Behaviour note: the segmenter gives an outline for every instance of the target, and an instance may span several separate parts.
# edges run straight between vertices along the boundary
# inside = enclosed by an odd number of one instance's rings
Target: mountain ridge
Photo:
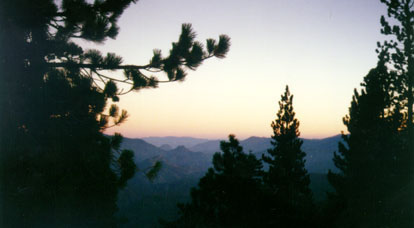
[[[186,137],[170,136],[167,136],[163,137],[147,137],[139,138],[149,143],[158,147],[162,146],[163,145],[169,145],[173,148],[175,148],[178,146],[182,145],[187,147],[187,148],[195,145],[200,143],[208,141],[209,139],[200,138],[192,137],[184,136]]]
[[[169,161],[183,165],[187,163],[193,163],[192,169],[194,169],[198,163],[200,170],[201,171],[209,167],[206,163],[211,162],[212,156],[215,152],[220,152],[220,140],[214,140],[204,141],[208,139],[185,137],[184,140],[195,139],[202,142],[191,147],[179,145],[174,148],[169,144],[163,144],[158,147],[142,139],[136,138],[125,138],[121,148],[134,150],[135,156],[135,160],[139,163],[147,159],[158,156],[161,156],[165,162]],[[338,142],[342,140],[340,135],[333,136],[321,139],[311,139],[301,138],[303,141],[302,149],[306,154],[306,167],[310,172],[321,173],[326,173],[330,170],[337,170],[332,161],[334,151],[337,151]],[[250,152],[254,154],[260,159],[263,153],[264,155],[267,151],[271,146],[271,138],[252,136],[244,140],[240,140],[240,144],[246,153]],[[178,137],[166,137],[165,140],[173,140],[177,139],[180,142],[184,142]]]
[[[212,157],[215,152],[219,152],[220,140],[208,140],[189,148],[185,146],[176,146],[173,150],[171,145],[163,144],[158,147],[138,138],[134,139],[129,138],[125,138],[120,148],[134,150],[135,161],[139,170],[132,179],[128,181],[126,188],[120,192],[118,200],[119,214],[124,216],[130,221],[121,227],[136,227],[145,224],[144,227],[158,227],[158,215],[162,215],[162,218],[169,220],[176,218],[178,211],[176,204],[180,202],[182,203],[190,200],[190,189],[196,186],[202,176],[206,173],[208,168],[212,166]],[[334,151],[337,150],[338,143],[341,139],[339,135],[321,139],[305,139],[302,148],[307,154],[305,164],[311,179],[310,185],[316,201],[323,200],[326,196],[326,192],[332,189],[325,175],[329,169],[336,170],[332,160]],[[253,136],[240,141],[240,143],[246,153],[250,151],[259,158],[270,148],[270,138]],[[144,174],[156,161],[161,161],[162,167],[157,176],[153,181],[148,180]],[[197,151],[193,148],[200,149]]]

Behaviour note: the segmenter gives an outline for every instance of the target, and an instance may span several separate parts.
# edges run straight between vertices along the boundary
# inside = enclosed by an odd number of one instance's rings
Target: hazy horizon
[[[136,139],[155,138],[188,138],[197,139],[216,140],[227,140],[228,138],[229,137],[217,138],[205,138],[201,137],[185,136],[175,136],[168,135],[164,136],[153,136],[135,137],[130,137],[126,136],[126,138],[132,139]],[[239,137],[235,134],[234,134],[238,140],[245,140],[252,137],[263,138],[270,138],[271,136],[269,135],[268,137],[264,136],[257,136],[253,135],[246,137]],[[315,138],[305,137],[299,136],[299,138],[312,140],[313,139],[323,139],[335,137],[341,134],[335,134],[337,135],[326,136],[328,137]]]

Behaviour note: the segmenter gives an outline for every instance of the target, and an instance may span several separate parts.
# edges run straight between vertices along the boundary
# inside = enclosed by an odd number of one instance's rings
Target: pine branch
[[[150,67],[150,65],[139,66],[137,65],[124,65],[114,66],[110,66],[103,64],[92,64],[74,63],[63,62],[59,63],[48,63],[46,64],[50,67],[57,68],[61,67],[62,68],[69,68],[71,67],[86,68],[98,70],[112,70],[131,69],[146,69]]]
[[[133,83],[131,82],[132,81],[127,79],[123,80],[117,79],[112,77],[106,76],[100,73],[95,70],[92,71],[99,76],[99,77],[104,78],[115,81],[122,83],[127,83],[125,84],[133,85]]]
[[[120,70],[125,69],[146,70],[152,72],[160,72],[162,71],[162,67],[158,68],[154,68],[151,64],[143,65],[125,65],[113,66],[109,66],[105,64],[89,64],[79,63],[59,62],[60,63],[54,62],[50,62],[46,64],[50,67],[57,68],[61,67],[62,68],[76,67],[81,68],[86,68],[100,70]],[[202,61],[203,61],[210,58],[214,56],[215,55],[209,55],[204,57],[203,56]],[[187,62],[185,61],[181,61],[181,64],[187,66]],[[188,66],[191,70],[192,68]],[[157,70],[152,70],[152,69],[156,69]],[[81,38],[83,37],[79,37],[77,38]]]

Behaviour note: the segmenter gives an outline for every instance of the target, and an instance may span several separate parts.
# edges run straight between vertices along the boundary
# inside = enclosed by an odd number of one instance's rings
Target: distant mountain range
[[[177,215],[176,203],[189,201],[191,187],[196,186],[199,180],[212,165],[212,157],[214,153],[220,151],[220,140],[214,140],[186,137],[150,137],[139,139],[124,138],[121,148],[134,150],[135,158],[139,171],[128,183],[127,187],[120,193],[118,202],[119,212],[130,221],[122,227],[158,227],[158,215],[163,215],[163,219],[174,219]],[[311,186],[316,200],[324,199],[326,191],[331,189],[325,176],[329,169],[336,170],[332,161],[333,152],[337,150],[338,143],[341,139],[340,134],[332,137],[321,139],[303,139],[302,149],[307,153],[305,165],[311,177]],[[258,137],[251,137],[239,142],[246,153],[251,152],[259,158],[271,147],[270,138]],[[152,183],[142,174],[151,167],[157,161],[162,161],[162,167],[156,179]]]
[[[208,139],[197,138],[189,137],[179,137],[169,136],[167,137],[148,137],[140,138],[143,140],[149,143],[158,147],[160,147],[164,145],[168,145],[174,148],[178,146],[184,146],[188,148],[190,148],[198,144],[203,143],[209,141]]]
[[[211,140],[187,137],[149,137],[151,138],[135,139],[125,139],[122,147],[134,150],[138,162],[153,156],[163,155],[163,157],[168,160],[174,158],[170,156],[166,158],[166,151],[176,151],[178,146],[182,152],[182,156],[191,152],[202,152],[197,156],[192,156],[181,159],[182,164],[195,161],[185,159],[206,159],[211,161],[211,155],[216,152],[220,152],[220,140]],[[302,149],[307,154],[306,158],[306,167],[310,173],[326,173],[330,169],[334,170],[336,169],[332,161],[333,156],[333,152],[337,150],[338,143],[341,139],[340,135],[334,136],[322,139],[302,139],[303,141]],[[267,149],[271,147],[270,138],[260,137],[251,137],[244,140],[240,140],[240,144],[246,153],[251,152],[261,159],[261,154],[266,153]],[[144,141],[150,144],[156,143],[152,145],[144,145]],[[180,153],[176,153],[175,156],[176,157]],[[199,168],[206,168],[203,166]]]

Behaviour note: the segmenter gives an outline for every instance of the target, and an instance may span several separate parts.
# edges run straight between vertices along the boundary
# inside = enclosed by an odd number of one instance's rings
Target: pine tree
[[[2,70],[0,88],[0,169],[0,194],[1,199],[0,210],[0,226],[11,227],[113,227],[116,223],[115,217],[117,192],[136,171],[132,151],[119,149],[122,137],[119,133],[109,138],[102,133],[107,128],[124,122],[129,114],[114,104],[107,107],[108,101],[117,102],[121,94],[146,88],[155,88],[159,83],[185,80],[186,69],[195,70],[205,60],[212,57],[224,58],[229,48],[229,38],[222,34],[218,41],[208,38],[206,48],[199,42],[195,40],[195,34],[190,24],[184,24],[178,41],[173,43],[168,55],[163,57],[160,50],[155,50],[151,60],[146,65],[130,65],[122,64],[122,58],[114,53],[103,54],[96,50],[83,50],[75,41],[79,39],[101,43],[108,38],[114,39],[118,33],[117,21],[125,9],[137,0],[124,0],[120,1],[106,0],[87,1],[83,0],[65,0],[56,2],[52,0],[33,1],[25,0],[0,0],[0,33],[1,39],[0,66]],[[154,71],[164,73],[167,79],[163,80],[147,74]],[[124,78],[117,77],[107,72],[123,71]],[[120,83],[130,87],[123,91],[119,89]]]
[[[301,149],[303,141],[299,137],[299,122],[295,117],[295,113],[293,110],[293,97],[290,93],[287,85],[285,92],[281,97],[279,104],[279,110],[277,113],[277,117],[272,123],[273,132],[271,144],[274,146],[267,151],[269,155],[262,155],[263,161],[269,165],[268,171],[264,173],[264,182],[268,189],[268,207],[267,205],[269,220],[270,224],[281,227],[311,227],[310,214],[312,207],[312,195],[309,187],[310,179],[305,168],[305,159],[306,154]]]
[[[386,41],[382,44],[378,43],[379,60],[376,68],[371,70],[364,79],[361,92],[355,91],[348,114],[344,119],[344,123],[347,127],[349,134],[343,134],[344,143],[340,143],[338,147],[338,154],[334,154],[334,162],[341,172],[328,174],[329,181],[335,187],[335,192],[329,195],[331,205],[339,209],[331,217],[336,217],[332,224],[341,227],[413,227],[414,205],[409,199],[413,197],[414,188],[413,173],[413,81],[414,68],[413,49],[413,31],[414,15],[412,7],[414,2],[410,0],[381,0],[388,8],[388,16],[391,20],[387,21],[383,15],[381,19],[381,33],[395,36],[396,40]]]
[[[407,133],[405,139],[406,140],[405,153],[409,154],[407,158],[411,163],[411,168],[410,173],[414,173],[414,121],[413,119],[414,115],[413,111],[414,103],[414,25],[414,0],[379,0],[387,6],[387,12],[388,20],[386,17],[382,16],[380,21],[382,26],[381,33],[395,38],[393,39],[395,40],[385,41],[381,45],[378,41],[378,47],[389,49],[391,53],[388,61],[393,67],[400,92],[400,99],[403,100],[403,105],[402,110],[407,116],[406,127],[404,129]]]
[[[414,215],[414,203],[408,204],[406,198],[414,198],[414,146],[414,115],[413,111],[414,105],[414,6],[414,0],[381,0],[387,7],[387,14],[388,18],[381,16],[381,22],[382,28],[380,33],[393,37],[394,40],[384,41],[383,44],[378,43],[378,46],[384,49],[386,48],[390,49],[390,57],[387,62],[392,68],[395,73],[395,85],[398,89],[398,99],[401,103],[401,112],[404,116],[403,120],[404,122],[398,133],[399,136],[398,141],[403,143],[396,158],[401,162],[397,165],[399,173],[397,176],[396,189],[399,189],[392,198],[393,204],[389,207],[400,208],[399,221],[405,221]],[[414,222],[411,220],[411,227]]]
[[[261,210],[261,175],[262,163],[252,154],[245,154],[234,135],[230,135],[228,142],[222,141],[220,146],[222,151],[214,154],[213,159],[213,168],[209,169],[205,176],[201,178],[197,187],[191,190],[191,202],[183,205],[179,205],[181,213],[181,217],[176,221],[165,226],[168,227],[258,227],[262,222],[260,210]]]
[[[412,203],[407,200],[407,184],[409,180],[409,160],[404,150],[406,146],[406,132],[404,131],[406,120],[401,110],[402,103],[398,91],[396,73],[388,70],[385,65],[388,58],[388,49],[384,48],[380,53],[378,65],[368,73],[362,84],[363,88],[359,93],[355,90],[348,116],[344,116],[344,123],[347,127],[349,134],[342,134],[344,143],[340,142],[338,148],[339,154],[335,153],[334,162],[340,173],[329,172],[328,178],[336,192],[330,195],[330,200],[335,207],[339,208],[336,220],[333,225],[340,227],[412,227]]]

